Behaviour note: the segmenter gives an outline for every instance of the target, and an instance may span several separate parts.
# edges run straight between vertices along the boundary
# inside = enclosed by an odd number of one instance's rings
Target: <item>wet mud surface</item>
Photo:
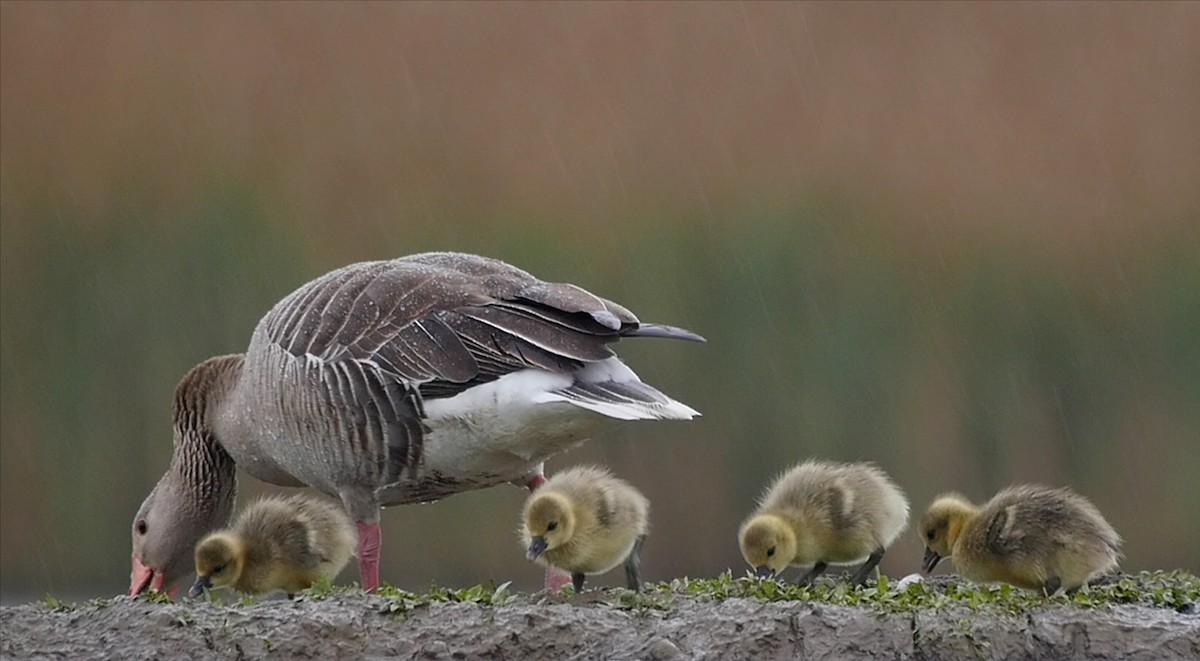
[[[712,599],[684,594],[671,595],[669,606],[649,606],[619,598],[619,591],[598,591],[577,596],[520,595],[503,606],[447,602],[420,603],[399,609],[388,598],[352,592],[317,599],[271,600],[244,606],[204,602],[162,603],[125,597],[57,608],[42,603],[0,608],[0,655],[5,659],[46,658],[75,659],[374,659],[848,659],[1037,659],[1200,659],[1200,618],[1194,607],[1177,609],[1130,605],[1091,609],[1056,604],[1019,613],[962,606],[889,613],[867,608],[800,601],[765,601],[753,598]]]

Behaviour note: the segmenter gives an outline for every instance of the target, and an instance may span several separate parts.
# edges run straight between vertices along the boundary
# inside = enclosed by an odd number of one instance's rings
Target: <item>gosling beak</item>
[[[756,568],[754,574],[757,579],[768,579],[773,578],[776,572],[767,565],[763,565]]]
[[[527,554],[527,558],[530,560],[535,560],[546,551],[548,546],[547,542],[543,536],[538,536],[532,538]]]
[[[151,567],[145,565],[138,556],[132,556],[131,582],[128,595],[135,596],[147,591],[162,591],[165,576]]]
[[[188,592],[190,598],[197,598],[207,589],[211,587],[211,579],[207,576],[199,576]]]
[[[937,552],[931,549],[926,549],[922,566],[923,571],[927,574],[932,572],[942,558]]]

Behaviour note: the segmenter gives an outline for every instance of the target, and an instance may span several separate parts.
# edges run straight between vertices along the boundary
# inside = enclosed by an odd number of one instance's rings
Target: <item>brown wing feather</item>
[[[646,335],[702,341],[702,337],[668,326],[644,325],[626,308],[570,284],[544,282],[521,270],[497,260],[457,253],[426,253],[389,261],[356,264],[334,271],[305,285],[279,303],[267,319],[268,339],[297,357],[310,354],[329,364],[352,359],[417,388],[424,398],[450,397],[468,388],[518,370],[534,367],[564,374],[614,355],[609,345],[626,336]]]
[[[1018,550],[1021,541],[1019,536],[1013,535],[1013,531],[1006,530],[1009,526],[1009,511],[1005,508],[1000,508],[989,519],[986,534],[986,545],[990,551],[999,556],[1008,555]]]
[[[614,355],[609,345],[624,335],[635,334],[640,325],[636,317],[624,308],[573,285],[542,282],[522,270],[492,259],[453,253],[430,253],[388,261],[357,264],[335,271],[307,284],[279,304],[267,326],[270,339],[296,356],[310,354],[330,363],[349,358],[368,363],[404,381],[421,384],[425,396],[449,396],[475,384],[529,367],[565,372],[577,370],[585,363],[603,360]]]
[[[427,253],[386,261],[355,264],[333,271],[304,285],[283,300],[263,319],[267,340],[302,360],[319,359],[329,404],[345,411],[342,419],[355,428],[354,438],[384,438],[388,447],[388,478],[396,479],[403,468],[418,465],[423,443],[422,398],[450,397],[466,389],[516,371],[532,367],[566,374],[614,355],[609,345],[622,337],[642,334],[685,339],[701,339],[682,329],[641,324],[630,311],[573,285],[543,282],[528,273],[497,260],[457,253]]]
[[[637,326],[637,319],[624,308],[568,284],[544,283],[518,269],[494,260],[460,254],[435,253],[383,262],[356,264],[319,278],[284,299],[268,326],[269,338],[298,357],[309,353],[327,362],[348,359],[372,362],[408,382],[445,381],[462,385],[481,377],[490,378],[530,366],[566,372],[613,355],[608,345]]]

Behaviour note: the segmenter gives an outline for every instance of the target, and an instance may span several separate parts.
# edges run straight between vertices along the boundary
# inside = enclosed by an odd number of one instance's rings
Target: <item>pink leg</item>
[[[532,492],[539,488],[548,481],[544,474],[538,473],[527,480],[526,487]]]
[[[544,583],[545,590],[551,593],[559,593],[565,585],[571,583],[571,576],[567,573],[552,567],[547,567]],[[532,492],[539,488],[547,482],[547,478],[541,473],[537,473],[526,482],[527,488]]]
[[[564,587],[572,582],[571,575],[555,568],[548,567],[545,576],[544,585],[547,592],[554,594],[560,593]]]
[[[379,522],[369,524],[359,521],[356,525],[358,533],[358,540],[357,557],[362,588],[367,591],[374,591],[380,586],[379,571],[379,563],[381,543],[381,531]]]

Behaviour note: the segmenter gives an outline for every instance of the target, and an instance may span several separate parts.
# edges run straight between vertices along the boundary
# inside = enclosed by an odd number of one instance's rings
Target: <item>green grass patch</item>
[[[972,610],[990,609],[1016,614],[1048,606],[1074,606],[1082,608],[1104,608],[1122,605],[1140,605],[1160,608],[1183,609],[1200,601],[1200,579],[1184,570],[1167,572],[1161,571],[1101,578],[1095,584],[1073,594],[1058,593],[1049,596],[1003,584],[993,585],[944,580],[913,582],[900,589],[884,575],[876,585],[852,586],[843,581],[825,580],[811,586],[784,583],[747,577],[736,578],[728,571],[713,579],[678,579],[652,586],[649,594],[678,594],[717,600],[733,598],[753,598],[770,602],[799,601],[866,608],[882,612],[903,612],[964,606]]]
[[[387,600],[384,606],[379,610],[383,614],[405,614],[418,607],[440,602],[445,603],[472,603],[491,606],[502,606],[511,602],[516,597],[508,590],[510,583],[506,582],[499,585],[490,582],[458,590],[432,584],[429,592],[422,594],[414,593],[385,584],[375,594]]]
[[[830,576],[811,586],[745,577],[734,578],[729,570],[712,579],[683,578],[647,585],[642,593],[620,588],[585,591],[586,604],[572,596],[556,603],[606,607],[637,612],[673,610],[681,596],[717,601],[735,598],[756,599],[767,602],[803,602],[864,608],[887,613],[966,607],[971,610],[1019,614],[1046,607],[1059,606],[1095,609],[1134,605],[1190,612],[1200,600],[1200,578],[1184,570],[1147,572],[1101,577],[1090,586],[1073,594],[1058,593],[1049,596],[1003,584],[993,585],[979,584],[943,576],[898,587],[896,582],[883,575],[875,585],[854,586]],[[379,612],[399,616],[435,603],[471,603],[498,608],[535,595],[520,595],[509,591],[510,583],[489,582],[460,590],[432,584],[426,593],[411,592],[386,584],[371,596],[384,600]],[[368,597],[358,586],[336,586],[323,581],[296,595],[297,601]],[[94,598],[76,605],[49,595],[38,604],[44,611],[62,613],[83,609],[100,610],[113,604],[113,599]],[[230,604],[210,598],[204,602],[240,609],[265,602],[252,597],[242,597]],[[139,601],[157,604],[173,603],[165,593],[149,592],[134,598]]]
[[[58,613],[61,612],[73,612],[76,608],[76,604],[65,602],[51,595],[47,595],[38,605],[45,611]]]

